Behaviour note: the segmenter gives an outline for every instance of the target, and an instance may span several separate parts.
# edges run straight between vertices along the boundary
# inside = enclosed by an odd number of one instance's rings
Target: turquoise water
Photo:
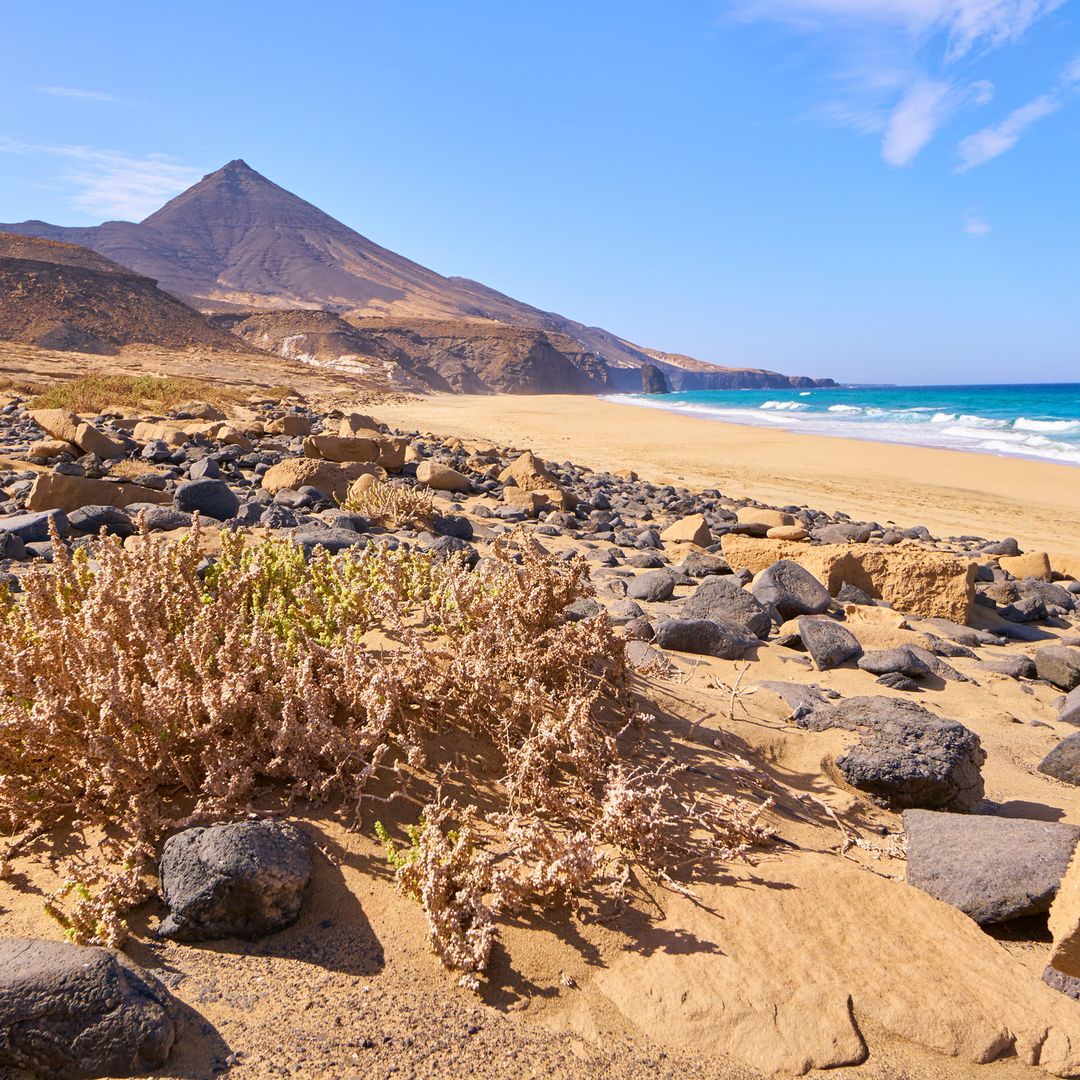
[[[799,432],[972,451],[996,455],[1018,456],[1080,465],[1080,384],[1055,384],[906,387],[847,387],[805,390],[779,390],[697,391],[664,395],[615,395],[610,400],[736,423],[781,427]]]

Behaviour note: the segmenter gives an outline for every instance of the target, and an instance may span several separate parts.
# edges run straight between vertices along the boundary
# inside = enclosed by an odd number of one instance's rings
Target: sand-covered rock
[[[822,582],[832,595],[836,595],[844,583],[854,585],[873,598],[883,599],[898,611],[916,616],[945,618],[962,623],[966,621],[974,599],[976,566],[972,561],[947,554],[913,547],[885,547],[867,544],[833,545],[811,545],[728,534],[722,540],[724,554],[733,568],[745,568],[756,574],[783,558],[796,562]]]
[[[60,409],[41,409],[31,411],[30,416],[33,421],[55,439],[76,445],[83,453],[95,453],[102,461],[121,456],[125,453],[124,443],[89,424],[73,413]]]
[[[302,486],[311,486],[336,499],[344,499],[351,484],[364,474],[371,473],[381,479],[386,479],[386,472],[376,465],[355,462],[338,463],[304,457],[286,459],[271,467],[262,477],[262,487],[272,493],[287,488],[295,490]]]
[[[368,438],[325,435],[313,435],[304,439],[303,450],[307,457],[337,462],[377,462],[379,457],[379,447],[376,441]]]
[[[1051,822],[979,815],[963,815],[922,810],[906,810],[903,815],[907,853],[907,882],[966,913],[979,924],[990,924],[1048,912],[1080,838],[1080,827]]]
[[[425,459],[417,467],[416,478],[420,483],[437,490],[466,493],[472,490],[472,483],[469,478],[451,467]]]
[[[692,514],[678,520],[669,525],[661,532],[660,537],[664,543],[690,543],[704,548],[712,544],[713,537],[703,514]]]
[[[1052,580],[1052,570],[1049,557],[1046,552],[1037,551],[1015,556],[1003,556],[998,559],[999,566],[1013,577],[1018,579],[1031,578],[1048,582]]]
[[[27,497],[27,508],[33,511],[59,509],[70,512],[85,506],[112,506],[123,507],[140,502],[160,504],[171,503],[171,494],[136,484],[120,483],[52,472],[38,474]]]

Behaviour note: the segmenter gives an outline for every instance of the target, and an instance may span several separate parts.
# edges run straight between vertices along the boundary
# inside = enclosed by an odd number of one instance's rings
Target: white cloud
[[[1027,129],[1035,123],[1059,110],[1066,102],[1070,94],[1080,88],[1080,56],[1076,56],[1066,65],[1052,91],[1043,94],[1015,109],[997,124],[988,126],[960,141],[958,151],[961,160],[955,171],[964,172],[982,165],[1013,148]]]
[[[1012,148],[1026,129],[1038,120],[1056,111],[1062,103],[1059,99],[1045,94],[1012,111],[1001,123],[986,128],[961,140],[958,146],[961,162],[956,171],[964,172],[983,164]]]
[[[813,112],[829,121],[867,135],[880,133],[882,158],[892,166],[909,165],[957,111],[986,105],[994,95],[992,83],[971,77],[977,60],[988,51],[1017,41],[1031,26],[1062,5],[1066,0],[729,0],[735,15],[747,21],[776,21],[809,38],[814,48],[823,54],[833,80],[823,104]],[[1070,65],[1073,81],[1080,82],[1080,56]]]
[[[1066,0],[746,0],[737,10],[742,17],[782,19],[802,28],[819,28],[837,23],[886,25],[918,38],[939,32],[946,34],[946,59],[953,60],[962,57],[977,45],[990,48],[1017,40],[1033,23],[1062,5]]]
[[[979,238],[984,237],[990,234],[992,230],[990,225],[980,211],[976,210],[969,210],[965,217],[964,230],[966,234]]]
[[[39,86],[34,89],[39,93],[59,97],[87,100],[105,103],[119,103],[123,99],[103,92],[56,86]]]
[[[117,151],[78,146],[35,145],[0,136],[0,152],[58,157],[70,164],[56,179],[72,189],[67,200],[72,206],[92,216],[106,219],[141,220],[201,177],[200,171],[161,154],[133,156]]]
[[[910,164],[932,137],[948,111],[949,85],[942,82],[923,80],[913,85],[904,96],[889,117],[882,141],[882,157],[889,165],[902,166]]]

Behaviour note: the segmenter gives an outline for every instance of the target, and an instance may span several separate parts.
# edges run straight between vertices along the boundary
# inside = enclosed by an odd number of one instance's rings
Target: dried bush
[[[251,392],[196,378],[111,374],[98,373],[56,383],[40,389],[30,403],[31,408],[58,408],[80,413],[92,413],[110,406],[118,406],[166,411],[182,403],[194,400],[220,405],[244,401]],[[266,393],[271,397],[279,397],[290,392],[288,387],[273,387]]]
[[[188,824],[247,809],[267,789],[338,807],[348,822],[358,824],[365,799],[393,800],[407,793],[428,807],[395,871],[401,890],[422,902],[436,950],[471,984],[485,965],[498,912],[528,903],[562,902],[603,876],[619,878],[629,858],[662,876],[712,857],[734,858],[765,836],[752,809],[733,800],[705,808],[676,793],[664,772],[630,764],[619,743],[630,726],[620,694],[624,671],[623,645],[603,619],[568,622],[563,609],[589,589],[584,562],[567,564],[527,547],[496,546],[486,572],[470,572],[461,561],[371,543],[363,552],[331,556],[319,548],[308,562],[299,547],[281,539],[250,546],[239,533],[222,532],[222,557],[201,575],[197,528],[181,542],[161,542],[143,530],[133,543],[105,536],[73,555],[56,539],[54,563],[33,565],[23,577],[23,599],[5,598],[0,613],[0,825],[17,846],[36,836],[45,846],[60,824],[101,830],[111,838],[96,854],[83,850],[62,867],[67,884],[49,903],[74,940],[117,942],[123,938],[122,914],[146,894],[145,876],[162,837]],[[483,815],[460,809],[440,791],[444,782],[483,793],[490,807]],[[481,750],[455,759],[448,751],[459,735]]]
[[[387,528],[430,528],[436,512],[432,496],[426,489],[376,480],[371,486],[363,490],[351,489],[341,507],[346,511],[359,514]]]

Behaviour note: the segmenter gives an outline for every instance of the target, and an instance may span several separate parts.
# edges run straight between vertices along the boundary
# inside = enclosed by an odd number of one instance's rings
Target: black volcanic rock
[[[648,363],[641,366],[642,391],[647,394],[664,394],[669,393],[669,388],[663,372],[654,364]]]

